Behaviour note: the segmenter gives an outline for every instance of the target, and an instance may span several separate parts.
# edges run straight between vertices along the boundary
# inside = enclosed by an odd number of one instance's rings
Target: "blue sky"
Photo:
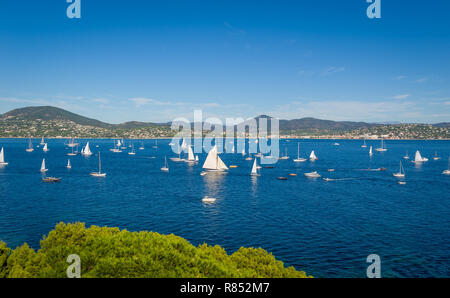
[[[425,122],[432,123],[450,120],[450,3],[446,1],[381,0],[381,19],[369,19],[366,15],[366,0],[278,1],[221,1],[81,0],[81,19],[66,18],[66,0],[42,1],[0,0],[0,113],[16,108],[33,105],[55,105],[86,116],[113,123],[135,120],[161,122],[180,117],[192,118],[193,109],[202,109],[205,116],[245,118],[265,114],[285,119],[312,117],[335,120]]]

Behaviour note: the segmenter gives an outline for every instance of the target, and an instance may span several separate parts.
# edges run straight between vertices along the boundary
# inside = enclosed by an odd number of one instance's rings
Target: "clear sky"
[[[33,105],[52,105],[104,121],[116,123],[132,120],[163,122],[182,116],[192,117],[194,109],[202,109],[206,116],[233,117],[249,117],[265,114],[286,119],[309,117],[336,120],[423,122],[433,123],[450,120],[450,2],[441,0],[418,1],[414,0],[381,0],[381,19],[369,19],[366,15],[366,0],[277,1],[223,0],[195,1],[153,0],[81,0],[81,19],[69,19],[66,15],[66,0],[0,0],[0,113],[16,108]]]

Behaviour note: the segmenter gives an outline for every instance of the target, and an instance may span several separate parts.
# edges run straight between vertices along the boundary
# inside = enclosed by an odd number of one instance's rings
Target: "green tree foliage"
[[[125,277],[132,278],[187,277],[193,278],[208,277],[213,278],[228,277],[265,277],[276,278],[287,277],[298,278],[309,277],[303,272],[297,271],[292,267],[286,268],[281,261],[277,261],[273,255],[260,248],[241,248],[232,255],[228,255],[224,249],[219,246],[209,246],[205,244],[195,247],[183,238],[173,235],[162,235],[155,232],[131,232],[114,228],[92,226],[87,229],[83,223],[65,224],[60,222],[41,242],[41,248],[37,252],[25,244],[11,252],[4,243],[0,242],[0,277],[44,277],[57,278],[66,277],[66,270],[69,265],[66,261],[69,255],[76,254],[80,256],[81,262],[81,276],[87,278],[93,277],[100,278],[118,278]]]

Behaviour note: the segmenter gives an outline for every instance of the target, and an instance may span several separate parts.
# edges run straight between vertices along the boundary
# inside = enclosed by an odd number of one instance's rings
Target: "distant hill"
[[[85,117],[65,110],[60,108],[49,106],[37,106],[35,107],[27,107],[23,108],[15,109],[2,115],[3,120],[4,119],[27,120],[31,121],[38,120],[42,120],[46,121],[53,120],[64,120],[71,121],[77,124],[91,126],[106,128],[110,128],[112,125],[101,121]]]
[[[60,108],[49,106],[38,106],[34,107],[26,107],[12,110],[0,116],[4,119],[25,120],[33,121],[38,120],[50,121],[48,120],[64,120],[73,122],[80,125],[97,127],[111,129],[117,128],[128,129],[140,128],[155,125],[154,123],[150,123],[134,121],[127,122],[120,124],[110,124],[98,120],[85,117]]]

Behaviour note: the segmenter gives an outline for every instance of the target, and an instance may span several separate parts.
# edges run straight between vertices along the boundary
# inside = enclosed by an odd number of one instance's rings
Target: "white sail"
[[[42,145],[46,144],[45,143],[44,137],[43,136],[40,143]]]
[[[45,143],[43,149],[44,153],[45,152],[49,151],[47,143]]]
[[[193,151],[191,146],[189,146],[188,149],[188,161],[195,161],[195,155],[194,157]]]
[[[2,146],[0,153],[0,164],[7,164],[5,163],[4,154],[4,150]]]
[[[245,149],[245,145],[242,151],[242,156],[245,156],[246,154]]]
[[[372,156],[373,155],[372,146],[370,146],[369,155]]]
[[[419,151],[418,149],[415,154],[415,157],[414,162],[424,162],[428,161],[428,159],[421,156],[420,152]]]
[[[47,171],[45,161],[45,157],[42,161],[41,167],[40,171],[43,172]]]
[[[223,162],[218,155],[217,148],[217,146],[214,146],[209,152],[207,157],[203,166],[204,169],[211,170],[226,170],[228,169],[226,165]]]
[[[199,158],[197,154],[195,157],[195,161],[199,161]]]
[[[313,150],[310,155],[310,159],[313,160],[314,160],[318,159],[315,154],[314,150]]]
[[[257,160],[255,157],[251,173],[252,176],[256,176],[257,174]]]
[[[82,154],[88,156],[92,155],[92,153],[90,149],[89,143],[88,141],[82,152]]]
[[[71,168],[71,164],[70,159],[68,159],[67,166],[67,168]]]
[[[117,143],[117,147],[123,146],[122,145],[121,140],[118,140]]]

